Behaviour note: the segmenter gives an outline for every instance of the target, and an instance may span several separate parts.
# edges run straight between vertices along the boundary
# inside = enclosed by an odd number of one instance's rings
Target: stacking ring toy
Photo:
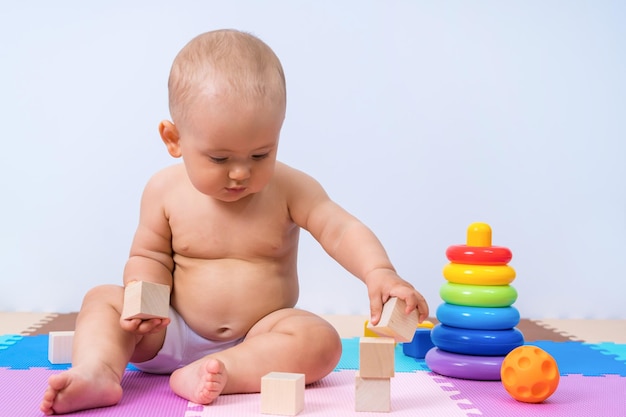
[[[524,341],[522,333],[516,328],[505,330],[480,330],[456,328],[438,324],[433,329],[431,333],[432,342],[441,349],[450,352],[468,355],[489,356],[506,356],[509,352],[518,347],[523,345]]]
[[[437,348],[433,348],[428,351],[425,357],[425,361],[429,368],[434,372],[445,376],[470,380],[493,381],[497,381],[501,378],[500,373],[504,356],[470,356],[447,352]]]
[[[505,285],[509,284],[514,280],[516,275],[515,271],[512,267],[505,265],[499,265],[495,266],[487,265],[480,265],[460,264],[450,263],[444,267],[443,274],[447,281],[459,284],[486,285]]]
[[[436,315],[437,319],[443,324],[449,326],[468,329],[497,330],[504,330],[513,328],[520,322],[520,312],[514,307],[497,307],[493,308],[487,307],[469,307],[443,303],[437,308]]]
[[[446,283],[440,289],[440,296],[446,302],[451,304],[468,306],[473,307],[507,307],[513,304],[517,298],[517,292],[514,287],[509,285],[491,286],[473,285]]]

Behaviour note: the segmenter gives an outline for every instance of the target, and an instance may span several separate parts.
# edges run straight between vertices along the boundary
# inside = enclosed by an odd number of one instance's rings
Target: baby
[[[368,291],[372,324],[378,323],[384,302],[394,295],[407,302],[406,314],[417,309],[420,321],[428,317],[428,304],[412,285],[398,276],[376,236],[358,220],[332,201],[314,178],[275,160],[286,107],[285,79],[279,59],[267,45],[252,35],[232,30],[222,30],[201,34],[186,45],[174,60],[169,79],[169,101],[172,120],[160,122],[159,133],[170,155],[184,162],[164,169],[150,179],[142,196],[139,223],[124,272],[124,282],[149,281],[171,286],[169,319],[121,319],[125,288],[112,285],[96,287],[86,294],[76,324],[71,370],[51,376],[40,407],[48,415],[117,404],[122,396],[121,378],[129,361],[144,372],[170,374],[171,389],[182,398],[201,404],[209,404],[221,394],[260,392],[261,377],[271,371],[303,373],[307,384],[321,379],[332,371],[341,357],[341,341],[333,326],[313,313],[294,308],[298,299],[297,253],[300,228],[307,230],[338,263],[365,283]]]

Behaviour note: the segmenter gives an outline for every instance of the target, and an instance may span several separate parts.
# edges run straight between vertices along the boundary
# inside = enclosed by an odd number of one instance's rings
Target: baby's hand
[[[124,295],[123,306],[121,314],[120,324],[123,330],[140,335],[156,333],[163,330],[171,322],[166,313],[169,309],[169,286],[156,283],[138,281],[134,280],[127,283],[124,290]],[[150,304],[149,313],[141,308],[150,300]],[[154,308],[155,302],[159,308]]]
[[[143,335],[156,333],[161,331],[167,327],[170,322],[170,318],[161,318],[145,319],[136,318],[132,319],[120,319],[120,324],[122,328],[126,331],[139,335]]]
[[[370,302],[371,324],[374,325],[378,324],[382,313],[383,304],[392,297],[397,297],[405,302],[407,307],[405,314],[417,309],[420,323],[428,318],[429,310],[427,302],[421,294],[409,283],[398,276],[396,272],[390,269],[378,269],[373,271],[366,277],[365,282],[367,286]]]

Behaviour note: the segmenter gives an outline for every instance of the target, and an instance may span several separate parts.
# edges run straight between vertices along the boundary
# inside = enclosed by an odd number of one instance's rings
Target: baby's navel
[[[221,327],[217,329],[217,333],[220,338],[227,339],[231,336],[233,332],[231,328],[229,327]]]

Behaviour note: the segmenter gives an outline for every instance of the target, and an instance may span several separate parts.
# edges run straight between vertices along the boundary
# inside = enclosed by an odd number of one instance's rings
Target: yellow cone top
[[[472,224],[468,227],[467,234],[467,246],[482,247],[492,247],[492,233],[491,228],[488,224],[484,223],[477,222]]]

